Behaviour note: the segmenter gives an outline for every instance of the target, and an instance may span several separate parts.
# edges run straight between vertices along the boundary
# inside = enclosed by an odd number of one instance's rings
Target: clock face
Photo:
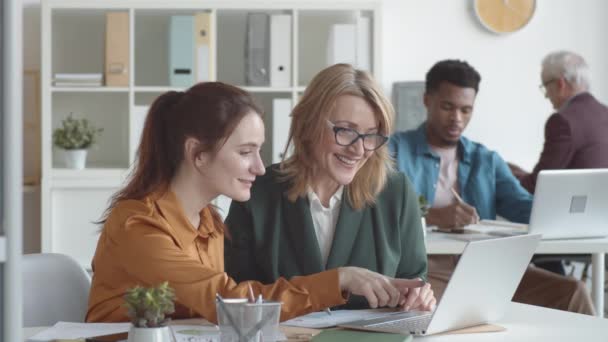
[[[536,4],[536,0],[475,0],[474,4],[476,15],[484,26],[495,33],[507,33],[516,31],[524,27],[531,19],[535,10]]]

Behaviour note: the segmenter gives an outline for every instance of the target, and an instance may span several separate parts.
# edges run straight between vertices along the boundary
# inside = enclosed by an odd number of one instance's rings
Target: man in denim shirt
[[[418,193],[425,196],[431,206],[426,217],[427,224],[444,228],[458,228],[477,222],[481,219],[495,219],[497,215],[519,223],[528,223],[532,204],[532,197],[512,174],[504,160],[495,152],[462,136],[471,118],[481,78],[478,72],[464,61],[446,60],[437,63],[427,73],[424,100],[429,119],[416,130],[397,133],[391,137],[389,145],[396,160],[398,169],[409,177]],[[520,302],[593,315],[594,310],[588,293],[581,282],[530,266],[525,274],[512,300]],[[457,262],[457,256],[430,256],[428,278],[439,300]]]

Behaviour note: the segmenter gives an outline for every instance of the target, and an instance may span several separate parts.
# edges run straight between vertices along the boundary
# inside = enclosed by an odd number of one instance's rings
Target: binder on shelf
[[[139,145],[145,122],[149,110],[149,106],[134,106],[131,116],[130,125],[129,140],[130,152],[131,160],[134,161],[136,156],[137,149]]]
[[[106,28],[105,51],[105,64],[104,69],[106,86],[125,87],[129,85],[129,48],[130,44],[129,39],[129,13],[125,11],[119,12],[106,12]]]
[[[174,87],[190,87],[194,82],[194,17],[190,15],[173,15],[170,20],[169,39],[169,77],[170,85]]]
[[[356,20],[356,65],[358,69],[364,70],[371,71],[371,19],[368,17],[358,16]]]
[[[273,110],[272,133],[272,163],[278,163],[283,159],[283,155],[288,139],[291,121],[292,99],[276,98],[273,101]],[[290,153],[288,152],[287,158]]]
[[[291,43],[292,33],[291,28],[292,16],[285,14],[270,15],[270,85],[273,87],[289,87],[291,82],[291,56],[292,52]]]
[[[247,14],[247,29],[245,55],[246,84],[250,86],[268,86],[270,83],[269,68],[270,61],[269,52],[269,15],[266,13],[260,13],[252,12]]]
[[[214,67],[214,56],[215,44],[212,35],[212,14],[208,12],[202,12],[194,14],[194,20],[195,58],[195,76],[196,82],[210,81],[215,72]]]
[[[327,58],[328,66],[339,63],[347,63],[356,66],[356,26],[353,24],[335,24],[331,26],[328,38],[327,51]]]
[[[328,36],[327,53],[327,62],[328,66],[338,63],[348,63],[359,69],[366,70],[371,70],[371,18],[358,15],[355,20],[355,24],[336,24],[332,25]]]

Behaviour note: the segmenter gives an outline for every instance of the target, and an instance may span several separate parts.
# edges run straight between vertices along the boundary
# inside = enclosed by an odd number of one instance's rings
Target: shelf
[[[89,9],[85,10],[73,9],[62,9],[53,11],[50,18],[52,22],[51,30],[51,60],[52,64],[51,74],[62,73],[104,73],[105,41],[105,18],[106,10],[98,9]]]
[[[370,19],[370,38],[373,37],[373,11],[369,10],[341,9],[327,10],[312,9],[299,11],[298,24],[297,30],[299,31],[297,51],[298,57],[298,86],[304,86],[310,83],[314,76],[321,70],[334,63],[328,61],[330,32],[332,31],[332,27],[337,24],[351,24],[356,25],[358,16],[364,17]],[[370,47],[374,46],[373,39],[370,43]],[[342,48],[349,45],[341,45]]]
[[[130,88],[126,87],[109,87],[102,86],[98,87],[51,87],[51,92],[102,92],[100,93],[107,92],[128,92]]]
[[[91,125],[104,129],[96,143],[87,153],[87,167],[94,165],[112,168],[116,167],[123,168],[128,168],[130,163],[129,148],[129,92],[57,92],[52,94],[51,117],[49,131],[52,135],[53,130],[61,126],[62,121],[72,113],[75,119],[87,119]],[[55,168],[61,168],[65,166],[63,155],[63,151],[57,148],[52,148],[52,161],[51,166]]]
[[[51,170],[51,177],[54,179],[68,179],[85,178],[89,179],[102,178],[122,178],[129,170],[125,168],[86,168],[82,170],[69,169],[65,168],[55,168]]]

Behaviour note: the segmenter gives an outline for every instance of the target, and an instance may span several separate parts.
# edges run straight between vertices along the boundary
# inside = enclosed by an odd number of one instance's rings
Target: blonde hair
[[[299,197],[305,196],[312,179],[315,169],[314,154],[315,147],[323,141],[323,136],[328,133],[327,122],[338,98],[343,95],[350,95],[359,97],[367,101],[374,111],[375,116],[379,123],[379,134],[390,135],[393,129],[394,111],[390,102],[383,94],[379,86],[367,72],[355,69],[350,64],[336,64],[325,69],[318,73],[307,87],[301,99],[292,112],[292,118],[288,141],[284,155],[292,148],[293,153],[280,164],[279,170],[281,179],[290,183],[287,195],[290,201],[294,201]],[[357,210],[374,203],[377,195],[385,186],[389,172],[393,170],[393,162],[389,154],[387,144],[374,151],[355,176],[353,180],[347,187],[348,200],[353,208]]]

